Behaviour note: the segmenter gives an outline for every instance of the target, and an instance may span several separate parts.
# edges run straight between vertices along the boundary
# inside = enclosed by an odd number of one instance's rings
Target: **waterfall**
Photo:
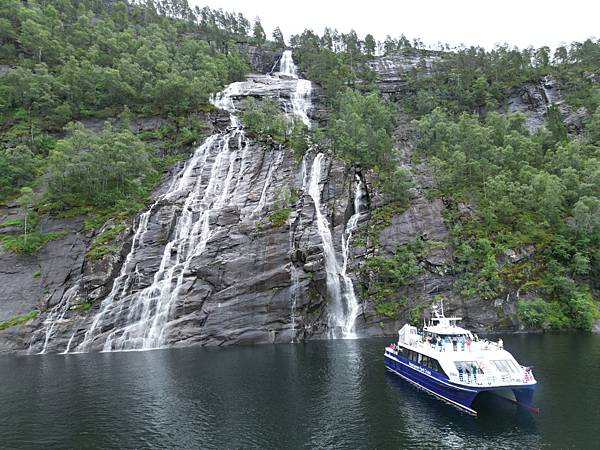
[[[361,178],[356,174],[355,176],[356,184],[354,196],[354,213],[348,221],[342,236],[342,241],[343,263],[341,273],[342,280],[346,297],[346,312],[343,321],[342,329],[346,332],[349,338],[356,338],[354,331],[354,327],[356,319],[360,311],[360,306],[356,297],[352,280],[347,274],[348,260],[350,253],[350,246],[352,235],[357,226],[361,215],[362,203],[365,189]]]
[[[343,265],[339,265],[328,221],[321,211],[321,205],[320,201],[321,193],[320,185],[323,159],[323,154],[319,153],[315,158],[312,167],[308,192],[314,203],[318,233],[322,240],[325,263],[327,290],[331,298],[329,304],[329,327],[332,337],[335,337],[340,330],[343,338],[356,338],[354,326],[360,307],[354,291],[352,280],[346,273],[350,248],[350,244],[352,233],[357,225],[359,220],[364,187],[358,175],[354,203],[354,213],[347,224],[342,237],[342,249]]]
[[[269,83],[259,83],[252,80],[232,83],[211,99],[215,106],[230,112],[231,127],[206,139],[196,150],[162,195],[140,216],[133,235],[131,247],[110,292],[101,303],[99,309],[82,339],[74,331],[63,353],[88,351],[98,348],[107,351],[140,350],[164,347],[167,341],[177,304],[193,259],[204,252],[218,225],[212,220],[222,208],[233,204],[237,200],[247,202],[236,194],[242,176],[251,162],[248,142],[241,121],[234,114],[237,110],[235,102],[247,95],[269,95],[269,88],[274,92],[288,90],[293,113],[309,126],[311,83],[297,78],[296,67],[289,51],[282,56],[280,76],[264,76]],[[150,220],[165,203],[174,205],[178,212],[172,232],[164,247],[159,266],[148,286],[135,288],[140,276],[137,264],[146,245],[144,237],[148,231]],[[283,151],[279,150],[271,161],[262,186],[260,198],[254,211],[259,214],[266,205],[272,180],[283,160]],[[48,315],[45,342],[42,352],[45,352],[54,333],[54,326],[62,320],[70,307],[70,296],[65,294],[63,301]],[[230,150],[230,142],[237,142],[237,147]],[[73,296],[80,288],[73,286]],[[280,101],[286,102],[284,95]]]
[[[312,86],[310,80],[298,79],[296,85],[296,89],[292,92],[291,99],[294,114],[299,117],[306,126],[310,128],[311,124],[308,113],[311,107],[311,102]]]
[[[253,213],[253,214],[257,214],[261,212],[264,208],[266,204],[268,188],[270,187],[272,179],[274,173],[279,167],[283,161],[284,152],[280,149],[277,153],[274,159],[269,166],[261,194],[258,204]]]
[[[297,68],[293,61],[292,54],[292,50],[285,50],[282,55],[280,62],[280,67],[279,73],[282,75],[292,77],[297,77]]]
[[[291,77],[296,79],[296,85],[294,90],[292,91],[290,100],[292,105],[294,115],[299,117],[306,126],[310,128],[311,123],[308,117],[308,112],[312,106],[311,103],[312,85],[310,81],[298,77],[297,72],[297,67],[293,61],[291,49],[284,51],[280,61],[280,70],[279,74],[284,76]]]
[[[103,351],[159,348],[164,346],[172,311],[184,282],[184,277],[192,260],[203,252],[212,234],[210,219],[213,214],[227,204],[234,193],[231,188],[234,177],[239,177],[238,150],[229,150],[229,142],[233,139],[244,139],[242,128],[234,127],[223,133],[210,136],[197,150],[182,171],[178,182],[157,201],[176,200],[185,195],[180,215],[177,219],[173,238],[165,246],[158,271],[154,275],[152,285],[127,296],[127,288],[133,283],[131,267],[126,262],[109,295],[101,304],[100,311],[76,351],[87,351],[92,343],[101,335],[106,322],[115,325],[104,341]],[[142,215],[127,260],[131,260],[140,246],[153,207]],[[233,117],[231,123],[237,123]]]
[[[290,233],[290,255],[294,255],[296,251],[296,244],[295,239],[296,225],[293,223],[297,220],[302,208],[304,204],[303,199],[305,194],[308,181],[308,176],[306,163],[308,156],[308,151],[302,159],[300,174],[301,183],[300,196],[301,194],[300,206],[297,206],[296,213],[290,215],[289,223]],[[292,335],[291,342],[294,343],[297,334],[296,325],[296,313],[297,303],[300,291],[300,272],[295,265],[293,259],[290,262],[290,279],[291,285],[290,289],[291,311],[291,321]]]
[[[329,327],[332,331],[338,323],[337,318],[343,315],[343,311],[341,287],[339,277],[339,268],[333,242],[332,236],[328,222],[321,211],[321,205],[320,200],[321,194],[321,190],[320,186],[323,156],[323,153],[318,153],[313,162],[308,190],[308,194],[312,198],[315,210],[315,217],[317,224],[317,230],[322,241],[325,264],[327,289],[330,296],[330,318]]]
[[[78,281],[66,291],[61,300],[49,313],[44,321],[45,328],[43,328],[44,336],[44,342],[41,350],[37,354],[43,354],[47,353],[48,345],[56,332],[56,328],[59,323],[64,320],[66,314],[71,307],[71,303],[76,296],[80,285]],[[38,331],[32,337],[29,352],[30,354],[33,350],[33,345],[37,340]]]

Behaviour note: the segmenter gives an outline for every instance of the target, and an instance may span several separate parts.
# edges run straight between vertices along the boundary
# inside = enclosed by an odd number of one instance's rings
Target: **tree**
[[[389,200],[404,205],[408,205],[410,198],[410,189],[414,187],[414,184],[410,170],[400,167],[399,167],[389,173],[389,175],[384,173],[382,186],[384,193]]]
[[[397,42],[388,35],[387,35],[383,44],[384,53],[387,57],[388,56],[394,53],[397,49]]]
[[[557,106],[553,105],[548,107],[547,114],[547,119],[548,127],[552,135],[555,142],[565,142],[567,139],[567,129],[562,119],[560,111]]]
[[[123,200],[140,198],[144,192],[144,184],[155,174],[149,162],[147,147],[128,129],[114,130],[108,124],[100,134],[94,134],[88,131],[79,122],[67,126],[68,137],[58,143],[50,155],[49,168],[49,189],[50,199],[56,203],[67,207],[80,206],[111,207]]]
[[[273,39],[275,43],[275,47],[279,49],[285,49],[286,46],[283,34],[280,28],[276,27],[273,32],[272,35]]]
[[[20,67],[11,71],[5,76],[9,93],[9,100],[13,106],[22,107],[26,112],[31,143],[33,147],[35,135],[34,129],[35,121],[52,115],[59,101],[56,94],[60,87],[54,77],[48,73],[47,67],[43,64],[36,65],[34,71]]]
[[[261,47],[266,41],[266,35],[259,18],[257,17],[255,20],[253,28],[253,35],[255,44],[259,47]]]
[[[540,47],[535,53],[535,61],[538,67],[544,68],[547,67],[550,61],[550,51],[549,47]]]
[[[17,200],[17,202],[23,211],[24,217],[24,238],[25,244],[27,244],[28,230],[28,220],[32,209],[35,203],[35,197],[32,189],[28,187],[23,187],[20,191],[20,196]]]
[[[592,116],[586,123],[586,130],[589,140],[598,144],[600,144],[600,106],[597,107]]]
[[[376,42],[374,38],[371,34],[367,34],[365,37],[364,45],[366,53],[370,56],[373,56],[376,50]]]
[[[36,176],[36,162],[33,154],[27,146],[21,145],[14,148],[0,149],[0,198],[10,195],[25,184],[30,182]]]
[[[387,167],[392,158],[392,141],[390,136],[393,125],[393,116],[391,107],[381,100],[380,96],[375,93],[364,95],[358,92],[347,88],[337,99],[338,106],[337,111],[333,114],[328,130],[328,135],[333,141],[336,152],[347,159],[358,162],[368,167],[377,166],[381,168]]]

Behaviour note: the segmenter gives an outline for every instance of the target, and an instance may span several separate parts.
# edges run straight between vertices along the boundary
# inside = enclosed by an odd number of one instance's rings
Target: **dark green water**
[[[506,402],[482,405],[482,414],[476,418],[457,411],[385,372],[382,360],[384,340],[334,341],[303,344],[219,349],[185,349],[145,352],[58,356],[0,357],[0,448],[396,448],[523,449],[527,448],[600,449],[600,335],[529,336],[504,336],[505,346],[524,364],[532,364],[539,384],[533,403],[541,408],[541,413],[534,416]]]

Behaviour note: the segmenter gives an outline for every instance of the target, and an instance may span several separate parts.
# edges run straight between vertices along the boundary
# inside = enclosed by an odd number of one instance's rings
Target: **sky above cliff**
[[[506,43],[523,48],[531,45],[536,47],[547,45],[554,48],[562,44],[584,40],[590,37],[600,37],[598,22],[600,15],[600,3],[587,0],[571,0],[567,2],[554,0],[496,0],[410,0],[363,1],[349,0],[189,0],[192,5],[205,6],[243,13],[252,22],[258,15],[269,37],[275,26],[280,26],[286,38],[309,27],[320,34],[325,27],[335,28],[344,33],[354,28],[361,38],[369,32],[382,42],[387,34],[396,37],[404,33],[409,39],[420,38],[425,44],[435,45],[438,41],[452,45],[480,45],[489,49],[498,43]]]

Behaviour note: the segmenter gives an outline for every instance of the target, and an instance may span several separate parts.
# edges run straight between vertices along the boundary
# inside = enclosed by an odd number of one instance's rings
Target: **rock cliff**
[[[371,216],[384,203],[373,182],[373,174],[336,159],[327,149],[312,148],[301,161],[294,159],[291,150],[274,143],[262,145],[248,138],[239,123],[225,110],[208,117],[214,134],[186,160],[169,172],[154,192],[152,205],[130,222],[114,242],[120,250],[95,262],[84,257],[93,235],[83,231],[82,219],[48,219],[40,225],[47,231],[69,231],[64,237],[50,242],[36,256],[18,256],[0,250],[0,320],[38,308],[41,315],[29,322],[0,332],[0,351],[47,352],[119,350],[172,346],[291,342],[339,335],[331,321],[335,287],[345,302],[353,284],[359,307],[351,330],[359,336],[393,334],[415,312],[441,294],[447,301],[447,309],[466,318],[467,325],[476,329],[514,329],[515,298],[484,302],[460,297],[453,289],[452,254],[443,213],[448,206],[440,199],[430,199],[431,179],[425,163],[412,167],[415,183],[412,202],[406,210],[394,211],[383,225]],[[393,294],[407,300],[394,318],[381,315],[364,287],[366,282],[360,269],[368,257],[392,255],[398,245],[418,240],[426,244],[418,262],[422,269],[414,281]],[[241,99],[248,96],[277,98],[285,111],[297,113],[298,106],[312,91],[312,104],[304,113],[320,110],[318,90],[300,91],[301,81],[293,74],[269,75],[283,55],[252,50],[250,58],[258,74],[227,89],[218,106],[235,110],[242,108]],[[432,58],[404,57],[376,59],[370,66],[377,72],[382,92],[392,98],[403,94],[403,70],[430,69]],[[542,87],[526,86],[509,99],[508,110],[524,110],[533,129],[552,100]],[[400,120],[395,140],[404,165],[413,165],[414,132],[409,120]],[[350,218],[356,219],[356,235],[375,229],[377,244],[368,240],[344,248]],[[8,208],[0,212],[0,222],[15,212]],[[339,310],[350,315],[346,302]],[[331,235],[325,240],[323,222]],[[366,189],[358,194],[357,182]]]

